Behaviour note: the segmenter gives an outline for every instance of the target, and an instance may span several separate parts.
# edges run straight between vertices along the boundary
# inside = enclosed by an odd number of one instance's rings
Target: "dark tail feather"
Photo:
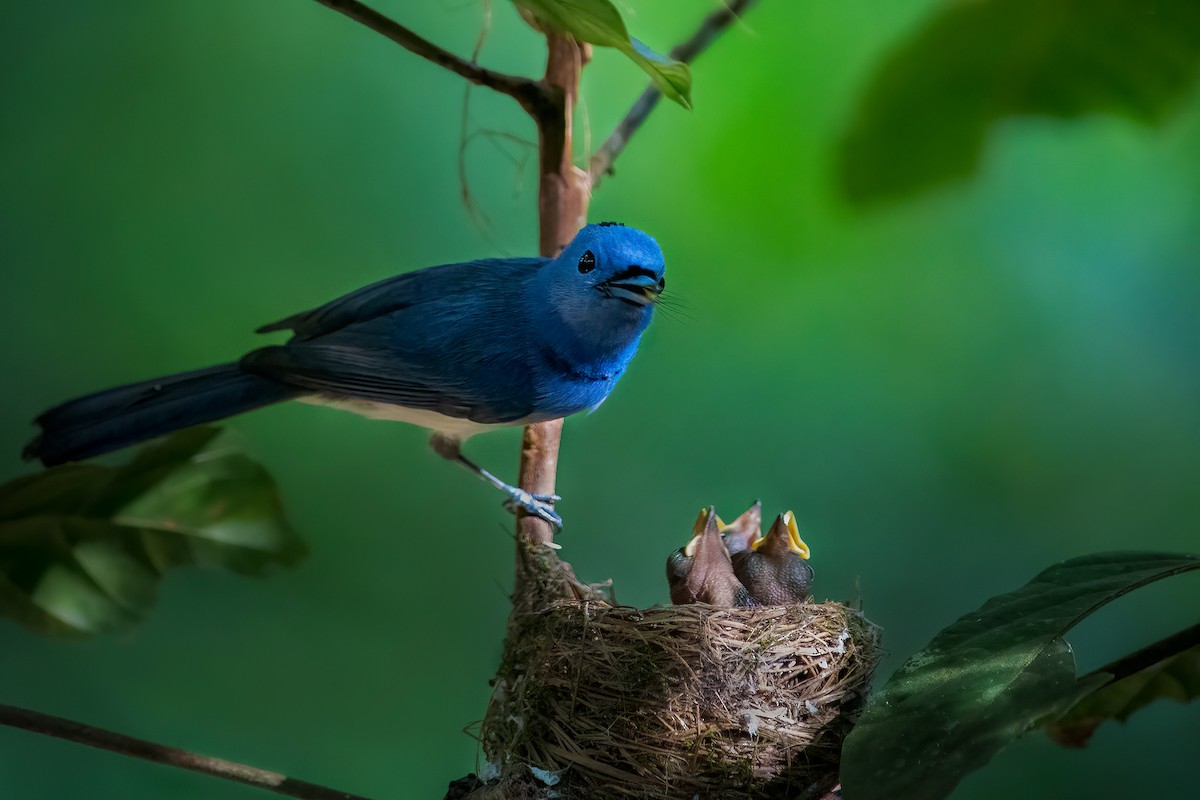
[[[259,376],[244,372],[235,364],[227,364],[107,390],[70,401],[47,411],[35,420],[43,432],[27,446],[23,454],[26,459],[39,459],[47,466],[89,458],[181,429],[218,420],[296,396],[296,389]]]

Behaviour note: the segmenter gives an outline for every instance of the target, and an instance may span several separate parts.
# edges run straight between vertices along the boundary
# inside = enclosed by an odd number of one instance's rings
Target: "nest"
[[[587,587],[574,584],[574,599],[562,599],[552,586],[540,596],[547,602],[513,612],[504,656],[481,734],[493,781],[472,796],[514,798],[753,798],[821,796],[835,784],[840,747],[862,706],[879,656],[877,631],[861,614],[838,602],[750,608],[721,608],[700,604],[636,610],[587,598]]]

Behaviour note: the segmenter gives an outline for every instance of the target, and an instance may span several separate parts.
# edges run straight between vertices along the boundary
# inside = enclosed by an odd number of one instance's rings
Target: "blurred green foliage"
[[[796,508],[813,555],[818,597],[861,599],[895,657],[881,668],[884,676],[960,613],[1070,555],[1118,549],[1194,550],[1200,509],[1200,329],[1200,94],[1192,87],[1160,129],[1117,118],[1020,119],[993,131],[975,181],[862,216],[842,200],[837,155],[874,74],[942,2],[763,3],[695,65],[694,112],[663,105],[633,141],[592,203],[592,219],[620,219],[656,234],[667,255],[671,287],[687,314],[657,318],[621,386],[599,412],[568,421],[560,463],[564,553],[586,581],[614,577],[623,603],[666,602],[662,559],[683,542],[700,505]],[[519,167],[532,128],[509,98],[470,92],[466,162],[482,226],[462,208],[456,176],[463,83],[313,2],[65,2],[6,6],[3,13],[0,238],[5,248],[0,453],[5,478],[30,470],[17,459],[36,412],[84,391],[226,360],[260,343],[255,326],[399,271],[457,259],[535,252],[535,175]],[[240,760],[370,796],[439,797],[447,781],[476,766],[477,744],[461,730],[482,715],[503,634],[513,541],[494,494],[426,452],[423,432],[294,403],[248,415],[232,423],[274,476],[313,553],[299,569],[257,582],[214,571],[181,571],[164,586],[155,615],[123,640],[47,641],[10,625],[0,629],[3,700]],[[1187,796],[1200,720],[1193,707],[1158,703],[1119,726],[1102,726],[1087,750],[1066,753],[1042,737],[1025,738],[959,786],[955,798]],[[68,798],[108,791],[130,798],[257,797],[256,792],[0,729],[0,785],[21,798]],[[1083,623],[1072,639],[1083,672],[1195,621],[1196,576],[1184,576],[1141,591]],[[586,71],[579,124],[598,143],[643,88],[646,76],[620,53],[600,48]],[[469,53],[482,24],[478,3],[377,1],[378,8],[458,53]],[[685,37],[710,5],[664,0],[621,5],[636,35],[661,46]],[[498,69],[536,74],[544,48],[505,3],[480,58]],[[516,474],[518,431],[472,440],[468,453],[505,476]],[[954,109],[921,111],[949,125]]]
[[[244,455],[217,428],[201,427],[183,431],[141,449],[129,463],[118,468],[86,463],[59,466],[0,485],[0,613],[39,633],[69,635],[128,632],[155,604],[159,580],[168,570],[185,565],[218,567],[247,575],[258,575],[278,564],[293,565],[304,555],[304,547],[284,518],[276,486],[262,468]]]
[[[947,3],[879,66],[841,152],[842,183],[850,199],[861,203],[896,196],[971,173],[978,164],[989,129],[1010,118],[1031,115],[1074,118],[1105,111],[1147,124],[1160,123],[1192,93],[1200,68],[1200,5],[1192,0],[975,0]]]

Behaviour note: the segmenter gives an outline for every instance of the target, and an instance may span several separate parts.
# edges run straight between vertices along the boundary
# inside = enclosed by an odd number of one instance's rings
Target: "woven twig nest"
[[[638,610],[589,599],[555,599],[554,581],[544,582],[543,604],[513,611],[506,649],[481,734],[493,781],[477,795],[510,798],[739,798],[820,796],[835,783],[839,748],[862,705],[878,658],[877,630],[857,612],[838,602],[751,608],[721,608],[700,604]],[[552,555],[537,559],[539,580],[556,569]],[[576,584],[575,597],[586,597]]]

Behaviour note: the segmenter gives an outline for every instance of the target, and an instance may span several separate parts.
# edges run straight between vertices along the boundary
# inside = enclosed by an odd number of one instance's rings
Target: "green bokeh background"
[[[619,599],[640,606],[666,601],[662,560],[685,539],[698,506],[713,502],[730,517],[760,496],[769,514],[795,508],[814,553],[818,596],[861,600],[886,633],[884,676],[952,619],[1059,559],[1104,549],[1200,550],[1200,91],[1159,131],[1102,116],[1073,123],[1019,120],[995,130],[975,181],[866,214],[846,206],[835,186],[837,142],[873,69],[936,3],[766,1],[696,66],[693,112],[660,107],[593,199],[591,219],[621,219],[656,235],[688,318],[656,320],[624,382],[599,413],[568,421],[560,465],[564,554],[586,579],[616,578]],[[466,163],[482,226],[462,206],[457,170],[463,83],[310,1],[63,2],[8,4],[0,14],[0,229],[5,279],[0,295],[0,479],[30,470],[16,458],[37,411],[99,387],[227,360],[256,345],[255,326],[401,270],[481,256],[534,252],[534,163],[520,167],[521,147],[483,134],[471,138]],[[493,493],[427,452],[422,431],[293,403],[235,420],[246,446],[272,470],[313,553],[300,568],[259,581],[190,570],[170,577],[151,621],[125,640],[49,641],[0,623],[0,699],[270,768],[376,798],[441,798],[446,782],[478,767],[477,744],[462,730],[482,716],[501,643],[511,568],[510,526]],[[954,797],[1193,797],[1200,712],[1168,702],[1101,731],[1087,751],[1062,751],[1038,735],[1019,742],[962,785]],[[251,798],[255,791],[7,729],[0,730],[0,797]],[[1144,590],[1095,616],[1071,637],[1084,670],[1195,621],[1200,583],[1191,576]],[[378,7],[457,52],[469,52],[482,23],[479,0],[378,1]],[[586,116],[595,146],[645,82],[618,54],[598,52],[585,77]],[[482,58],[500,69],[536,73],[543,47],[501,0]],[[631,30],[665,51],[714,2],[632,2]],[[510,100],[472,92],[467,130],[533,134]],[[518,431],[473,440],[468,451],[498,472],[515,474]]]

